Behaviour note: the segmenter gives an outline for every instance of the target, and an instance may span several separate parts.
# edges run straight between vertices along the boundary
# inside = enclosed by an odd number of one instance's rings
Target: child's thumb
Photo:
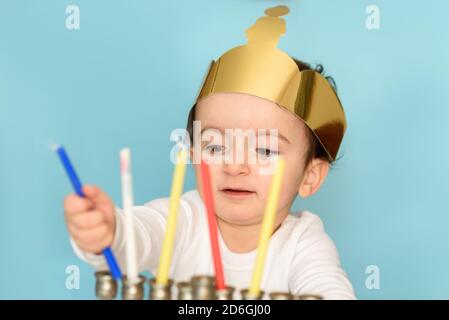
[[[110,197],[103,190],[96,186],[90,185],[86,185],[83,187],[83,191],[86,197],[87,198],[92,201],[95,207],[101,211],[106,213],[113,214],[114,212],[114,205]]]
[[[101,196],[102,191],[101,190],[101,189],[93,185],[84,185],[82,190],[86,198],[87,198],[94,201]]]

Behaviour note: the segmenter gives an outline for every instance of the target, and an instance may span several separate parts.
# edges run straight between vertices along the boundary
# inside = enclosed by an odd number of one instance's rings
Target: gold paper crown
[[[332,160],[335,159],[346,129],[346,122],[343,108],[334,90],[326,79],[320,74],[313,70],[299,70],[298,66],[290,56],[277,48],[278,40],[286,31],[285,20],[279,17],[288,14],[289,10],[287,6],[278,6],[265,10],[266,16],[259,18],[246,32],[248,44],[236,47],[226,52],[216,61],[212,62],[206,78],[196,102],[203,98],[212,94],[228,92],[249,94],[267,99],[289,110],[298,116],[313,132]]]

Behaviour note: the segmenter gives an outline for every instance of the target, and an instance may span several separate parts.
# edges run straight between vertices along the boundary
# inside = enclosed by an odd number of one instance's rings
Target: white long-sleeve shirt
[[[307,211],[302,211],[294,215],[289,214],[270,240],[261,286],[267,299],[270,292],[290,292],[295,295],[304,294],[313,294],[320,295],[325,299],[355,299],[352,286],[340,264],[338,253],[334,244],[323,229],[323,225],[319,217]],[[174,250],[169,276],[174,282],[189,281],[194,275],[214,275],[214,269],[211,251],[206,210],[203,202],[197,190],[193,190],[181,195]],[[161,198],[149,202],[142,206],[133,207],[139,273],[148,270],[156,275],[164,236],[169,206],[169,198]],[[234,299],[240,299],[240,289],[249,288],[257,251],[246,253],[235,253],[229,250],[218,231],[219,242],[226,284],[235,287]],[[111,247],[123,272],[126,270],[125,234],[124,217],[117,208],[115,237]],[[103,256],[82,252],[72,240],[72,245],[78,256],[98,270],[107,270],[107,265]],[[176,298],[176,288],[173,288],[174,295]]]

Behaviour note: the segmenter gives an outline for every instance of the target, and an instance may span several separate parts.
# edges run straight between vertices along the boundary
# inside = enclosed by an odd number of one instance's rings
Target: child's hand
[[[86,252],[99,254],[105,248],[111,246],[115,233],[115,209],[114,204],[110,197],[98,187],[85,185],[82,190],[86,197],[82,198],[75,194],[68,195],[64,200],[64,207],[66,223],[70,234],[80,249]]]

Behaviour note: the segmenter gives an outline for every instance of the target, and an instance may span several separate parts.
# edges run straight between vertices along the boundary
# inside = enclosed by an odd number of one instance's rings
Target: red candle
[[[203,190],[208,219],[210,239],[213,258],[215,271],[216,287],[218,289],[225,289],[226,287],[225,283],[222,263],[218,240],[218,228],[214,209],[214,205],[212,192],[208,165],[203,161],[201,161],[201,171]]]

